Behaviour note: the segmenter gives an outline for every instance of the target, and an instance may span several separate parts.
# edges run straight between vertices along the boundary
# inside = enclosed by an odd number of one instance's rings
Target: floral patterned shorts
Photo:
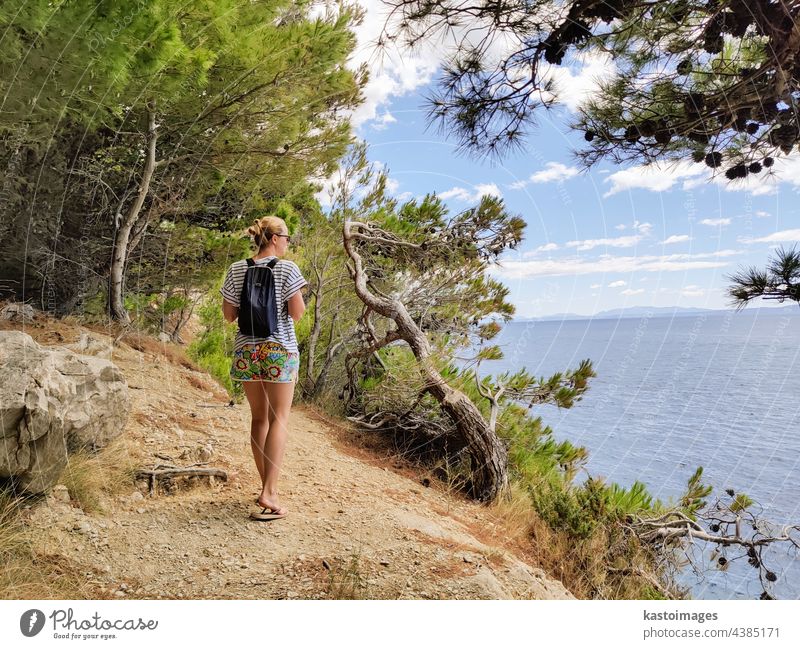
[[[299,371],[299,353],[287,351],[285,347],[279,343],[269,341],[264,343],[248,344],[235,352],[230,374],[232,381],[260,381],[276,383],[283,383],[296,382]]]

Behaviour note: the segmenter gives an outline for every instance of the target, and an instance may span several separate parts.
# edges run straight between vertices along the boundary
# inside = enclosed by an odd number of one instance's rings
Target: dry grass
[[[128,440],[120,436],[99,452],[95,454],[83,451],[70,454],[67,467],[60,480],[67,488],[72,499],[78,502],[81,508],[88,513],[103,513],[103,497],[117,495],[130,490],[134,483],[135,464],[128,448]]]
[[[337,600],[357,600],[368,599],[368,586],[366,578],[361,574],[360,555],[353,552],[346,561],[331,566],[327,588],[327,598]]]
[[[203,373],[204,371],[192,362],[186,355],[182,349],[171,343],[164,343],[146,334],[133,332],[124,335],[121,340],[132,348],[138,351],[151,354],[157,357],[163,357],[171,363],[194,371]]]
[[[0,599],[90,599],[102,597],[80,569],[61,556],[39,554],[33,550],[32,531],[23,524],[20,513],[26,502],[24,498],[16,495],[4,488],[0,493]]]
[[[217,386],[212,386],[206,381],[196,375],[192,374],[186,374],[185,377],[188,384],[192,387],[196,389],[200,390],[204,392],[211,392],[216,394],[219,391]]]
[[[507,496],[494,503],[492,507],[492,512],[498,520],[502,521],[504,534],[507,541],[520,548],[525,548],[529,546],[530,532],[539,519],[529,494],[523,487],[515,483],[511,483]]]

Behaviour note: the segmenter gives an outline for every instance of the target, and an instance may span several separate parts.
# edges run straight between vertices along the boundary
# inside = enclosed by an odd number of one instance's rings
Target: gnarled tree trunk
[[[418,361],[425,380],[426,390],[434,396],[466,442],[472,461],[473,495],[479,500],[487,502],[493,501],[505,491],[508,485],[508,462],[507,449],[483,417],[480,411],[464,393],[449,386],[436,368],[431,358],[431,347],[424,333],[413,320],[402,302],[396,299],[375,295],[367,286],[368,277],[363,267],[362,259],[354,245],[356,239],[368,240],[369,236],[360,234],[362,223],[344,221],[343,238],[345,250],[353,262],[353,267],[348,266],[354,281],[357,295],[373,311],[394,321],[397,329],[387,335],[386,340],[402,339],[409,345]]]

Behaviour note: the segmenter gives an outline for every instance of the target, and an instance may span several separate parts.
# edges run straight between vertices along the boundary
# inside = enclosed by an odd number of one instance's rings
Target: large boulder
[[[129,412],[128,387],[121,372],[110,360],[78,354],[66,349],[41,347],[27,334],[17,331],[0,331],[0,477],[12,477],[23,490],[33,493],[45,492],[57,483],[67,463],[67,453],[81,449],[96,450],[105,446],[123,431]]]

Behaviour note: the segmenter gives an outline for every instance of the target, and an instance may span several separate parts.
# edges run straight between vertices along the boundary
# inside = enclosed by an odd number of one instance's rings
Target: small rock
[[[143,508],[137,508],[136,511],[136,513],[140,514],[144,514],[146,510]]]
[[[171,341],[171,336],[165,332],[161,332],[158,336],[159,341],[164,342],[162,343],[167,343]]]
[[[84,534],[88,534],[92,532],[92,528],[90,524],[86,521],[75,522],[75,524],[73,527],[74,530]]]
[[[116,590],[118,591],[114,592],[114,596],[118,598],[122,598],[126,597],[126,593],[125,592],[121,590]]]
[[[136,490],[131,494],[130,499],[133,502],[142,501],[145,497],[140,491]]]
[[[380,561],[380,565],[389,567],[390,563],[389,561],[384,559]]]
[[[58,484],[53,487],[51,493],[54,499],[60,502],[69,502],[71,498],[68,489],[64,484]]]
[[[0,312],[0,319],[16,322],[28,323],[34,320],[34,311],[32,306],[28,304],[11,303],[5,306]]]

